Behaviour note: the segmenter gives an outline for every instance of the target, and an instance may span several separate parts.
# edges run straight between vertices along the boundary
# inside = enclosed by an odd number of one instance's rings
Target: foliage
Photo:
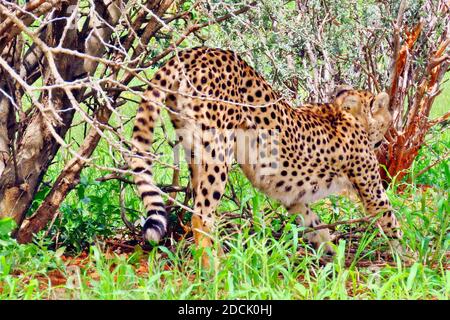
[[[180,230],[174,230],[165,244],[151,248],[141,248],[134,236],[123,227],[119,197],[123,184],[116,180],[97,181],[124,162],[121,151],[111,147],[110,140],[126,144],[122,137],[130,137],[132,121],[143,81],[134,78],[128,85],[138,92],[124,92],[117,101],[120,106],[109,120],[109,131],[92,152],[92,163],[84,163],[78,181],[67,195],[50,223],[37,234],[33,244],[20,245],[9,236],[15,225],[9,217],[0,221],[0,299],[80,298],[85,299],[225,299],[450,299],[449,247],[450,243],[450,166],[448,160],[450,136],[446,122],[432,129],[404,179],[388,187],[389,197],[401,222],[405,237],[401,244],[413,256],[411,261],[393,254],[383,236],[372,225],[352,239],[355,226],[338,226],[335,232],[348,235],[336,243],[337,255],[331,263],[321,267],[320,251],[315,253],[299,236],[300,230],[281,206],[253,188],[237,167],[232,170],[229,184],[220,206],[221,226],[215,236],[221,238],[227,254],[218,268],[209,272],[200,268],[200,254],[194,247],[189,233],[180,238]],[[399,1],[337,1],[333,0],[289,1],[274,0],[261,2],[246,15],[238,15],[219,24],[213,24],[194,32],[179,44],[179,49],[204,44],[234,49],[258,69],[284,95],[298,102],[310,99],[325,99],[336,84],[344,82],[374,90],[376,86],[364,69],[368,63],[365,52],[368,42],[379,42],[378,51],[372,52],[381,89],[388,85],[390,61],[386,52],[392,49],[387,33],[398,9]],[[234,1],[210,1],[207,6],[196,6],[194,1],[178,1],[163,17],[186,13],[187,19],[175,19],[169,28],[163,28],[149,42],[143,65],[166,50],[189,25],[208,22],[242,6]],[[162,156],[154,167],[154,179],[160,185],[171,184],[173,170],[167,167],[175,162],[169,144],[175,136],[164,112],[162,122],[170,139],[166,139],[162,128],[158,127],[152,153]],[[37,211],[47,198],[61,173],[74,156],[67,148],[61,148],[50,164],[27,212],[27,218]],[[338,194],[313,205],[324,222],[357,218],[363,213],[358,203]],[[77,151],[88,135],[89,127],[78,112],[63,140]],[[137,225],[143,207],[132,186],[125,185],[123,204],[128,219]],[[447,82],[431,110],[436,119],[448,111],[450,88]],[[413,26],[425,13],[420,10],[423,1],[410,1],[404,19]],[[105,100],[94,94],[80,106],[92,118]],[[180,184],[186,186],[189,178],[186,163],[181,163]],[[142,72],[148,78],[166,59],[162,58]],[[126,29],[121,27],[120,32],[112,37],[116,44],[127,37]],[[174,208],[171,221],[176,226],[181,210]],[[418,44],[424,53],[428,48],[422,38]],[[24,98],[24,111],[30,110],[32,104]],[[181,203],[186,199],[181,191],[176,197]],[[99,79],[103,76],[98,69],[92,78]],[[188,223],[190,214],[185,214],[182,222]],[[37,79],[34,85],[41,86],[43,79]],[[82,1],[85,14],[89,5]],[[120,131],[121,137],[114,136],[114,130]],[[112,56],[114,47],[105,53]]]

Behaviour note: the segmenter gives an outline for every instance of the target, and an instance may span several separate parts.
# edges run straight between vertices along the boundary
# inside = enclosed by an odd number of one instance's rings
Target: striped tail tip
[[[166,232],[167,221],[166,217],[158,214],[151,214],[146,220],[144,224],[142,229],[144,238],[148,241],[152,241],[158,243],[159,243],[164,236]]]

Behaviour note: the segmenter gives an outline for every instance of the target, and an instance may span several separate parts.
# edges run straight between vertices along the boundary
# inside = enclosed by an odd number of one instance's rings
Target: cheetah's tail
[[[152,161],[149,157],[147,152],[150,150],[153,139],[153,131],[161,109],[165,101],[166,93],[160,89],[160,82],[153,78],[152,83],[144,94],[145,98],[141,102],[136,117],[132,138],[133,152],[133,156],[130,161],[130,166],[134,173],[134,181],[136,185],[143,202],[147,216],[143,225],[142,231],[145,239],[151,241],[159,242],[167,232],[168,220],[163,200],[156,186],[154,185],[152,177]]]

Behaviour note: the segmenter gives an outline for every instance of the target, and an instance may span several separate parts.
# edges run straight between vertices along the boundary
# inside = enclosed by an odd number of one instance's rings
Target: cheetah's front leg
[[[374,155],[373,155],[370,160],[363,162],[363,171],[361,168],[359,174],[355,174],[353,170],[349,170],[349,179],[357,191],[359,196],[365,207],[367,214],[374,217],[378,217],[376,224],[382,230],[385,235],[389,237],[391,246],[394,252],[407,259],[409,254],[405,248],[401,247],[399,240],[402,239],[403,234],[400,228],[400,224],[394,214],[390,203],[380,178],[378,171],[378,163]]]
[[[298,203],[288,208],[288,213],[297,215],[296,220],[299,226],[312,227],[316,227],[322,225],[319,217],[311,210],[309,206],[303,203]],[[321,229],[319,230],[305,233],[305,237],[309,243],[313,245],[315,249],[319,249],[320,245],[324,244],[325,253],[333,256],[335,252],[330,244],[331,238],[330,234],[328,229]]]
[[[399,222],[393,213],[392,208],[378,173],[378,169],[377,162],[374,161],[370,168],[372,170],[366,170],[358,175],[352,173],[349,178],[353,185],[356,189],[360,198],[363,203],[366,210],[367,214],[374,217],[381,214],[377,221],[377,224],[388,237],[395,239],[402,239],[402,233]],[[370,175],[370,172],[376,172],[376,175]],[[370,165],[366,165],[367,168]]]

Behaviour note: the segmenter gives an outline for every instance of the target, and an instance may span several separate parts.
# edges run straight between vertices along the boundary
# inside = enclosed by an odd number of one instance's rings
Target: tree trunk
[[[51,220],[65,198],[68,194],[78,183],[81,172],[86,163],[81,159],[77,157],[70,160],[58,177],[51,190],[42,203],[33,215],[21,224],[15,235],[19,243],[26,243],[31,241],[34,234],[41,230]],[[92,128],[81,146],[78,154],[85,159],[90,157],[94,151],[101,137],[98,131],[101,128]],[[111,33],[107,32],[101,32],[95,37],[91,37],[87,42],[86,51],[95,56],[99,56],[103,53],[104,49],[98,47],[99,43],[108,41]],[[101,105],[98,110],[95,118],[95,122],[101,124],[107,124],[113,111],[106,105]],[[141,38],[142,43],[148,43],[151,37],[154,36],[160,25],[155,18],[152,18],[146,27],[146,32]],[[152,9],[158,17],[162,17],[173,2],[172,0],[163,0],[158,6],[153,3]],[[118,22],[116,7],[112,8],[110,7],[108,23],[113,24]],[[97,64],[90,62],[85,62],[84,67],[91,74],[95,72]],[[121,84],[126,85],[133,79],[127,74]],[[92,28],[100,28],[99,22],[94,22]],[[142,50],[136,50],[134,56],[138,57]],[[114,101],[116,101],[119,95],[115,93]],[[105,37],[100,40],[98,37]]]
[[[60,146],[50,131],[40,112],[34,109],[21,139],[15,143],[17,152],[10,158],[0,178],[0,216],[12,216],[19,226],[23,220],[42,179],[58,150]],[[57,88],[51,90],[51,95],[45,93],[41,97],[41,102],[45,107],[51,103],[55,111],[66,110],[60,113],[61,121],[53,126],[55,131],[62,139],[71,125],[74,113],[68,98],[62,89]],[[73,81],[76,75],[80,74],[81,60],[61,54],[54,56],[56,66],[64,80]],[[57,47],[65,29],[65,20],[57,20],[47,27],[45,35],[46,43],[50,46]],[[76,29],[68,29],[63,42],[64,48],[78,49],[78,39],[76,35]],[[56,14],[57,17],[66,17],[70,15],[68,11],[70,5],[76,4],[76,0],[72,0],[64,3]],[[43,76],[45,84],[50,85],[55,83],[54,77],[48,67]]]

